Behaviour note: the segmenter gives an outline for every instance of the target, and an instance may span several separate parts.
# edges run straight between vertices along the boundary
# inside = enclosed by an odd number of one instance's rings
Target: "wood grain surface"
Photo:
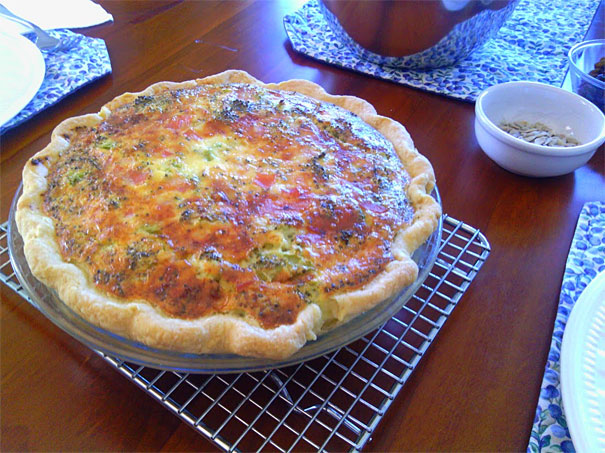
[[[474,137],[474,105],[329,66],[293,52],[282,26],[283,16],[301,7],[302,1],[217,2],[209,1],[105,1],[100,2],[116,21],[79,32],[106,40],[114,72],[69,96],[64,100],[4,135],[1,140],[1,220],[5,221],[26,160],[48,143],[52,129],[66,117],[98,111],[103,104],[125,91],[138,91],[160,80],[182,81],[230,69],[242,69],[267,83],[300,77],[318,83],[331,93],[356,95],[371,102],[380,113],[404,123],[419,150],[433,162],[445,212],[483,231],[492,246],[490,257],[374,433],[365,451],[524,451],[527,446],[552,333],[565,262],[580,209],[585,202],[605,199],[604,153],[602,147],[588,164],[569,175],[535,180],[504,171],[483,154]],[[66,334],[6,286],[1,285],[1,449],[5,451],[218,451],[216,447],[115,371],[96,354]],[[596,32],[602,33],[602,18]]]

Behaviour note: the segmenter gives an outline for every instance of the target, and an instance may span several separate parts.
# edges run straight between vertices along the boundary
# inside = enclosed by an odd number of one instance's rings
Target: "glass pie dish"
[[[10,210],[8,226],[8,245],[10,260],[18,280],[30,296],[31,303],[56,325],[71,336],[93,349],[125,361],[153,368],[192,373],[241,373],[290,366],[322,356],[356,340],[378,328],[398,312],[420,287],[428,275],[436,260],[440,245],[442,224],[440,219],[437,229],[423,245],[414,253],[413,258],[419,266],[418,278],[413,284],[405,288],[399,293],[346,323],[320,336],[314,341],[309,342],[295,354],[286,359],[278,361],[238,356],[229,354],[196,354],[177,352],[153,348],[139,342],[131,340],[91,324],[73,311],[59,298],[55,291],[49,288],[35,278],[30,269],[24,255],[23,241],[15,222],[16,203],[22,192],[21,185],[15,196]],[[436,187],[432,196],[440,203],[439,192]]]

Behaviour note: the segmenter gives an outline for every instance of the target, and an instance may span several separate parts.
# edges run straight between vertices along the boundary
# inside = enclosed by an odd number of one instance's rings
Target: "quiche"
[[[50,144],[27,162],[23,171],[23,193],[17,204],[16,219],[30,271],[84,319],[106,330],[155,348],[199,354],[226,353],[272,359],[286,358],[320,335],[396,294],[416,279],[418,270],[410,255],[435,231],[442,209],[430,195],[436,182],[430,162],[418,152],[404,126],[378,114],[368,102],[351,96],[331,96],[313,82],[298,80],[266,85],[243,71],[227,71],[217,75],[182,83],[160,82],[138,93],[126,93],[107,103],[100,112],[67,119],[54,129]]]

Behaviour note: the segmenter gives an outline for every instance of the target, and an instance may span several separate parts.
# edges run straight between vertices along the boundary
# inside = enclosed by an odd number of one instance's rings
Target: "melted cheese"
[[[358,288],[374,278],[392,258],[390,248],[395,232],[413,216],[405,195],[407,176],[389,141],[348,111],[295,93],[269,90],[249,84],[224,85],[202,85],[194,89],[162,92],[152,96],[140,96],[107,115],[104,121],[94,128],[79,127],[68,138],[70,145],[49,168],[49,187],[45,195],[45,211],[53,218],[64,259],[80,266],[100,289],[125,300],[143,299],[168,315],[188,319],[215,313],[237,313],[266,328],[292,323],[306,303],[318,303],[328,314],[331,295]]]

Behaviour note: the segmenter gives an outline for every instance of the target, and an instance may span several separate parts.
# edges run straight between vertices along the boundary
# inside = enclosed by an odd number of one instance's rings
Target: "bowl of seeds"
[[[476,100],[475,109],[475,133],[480,146],[489,158],[508,171],[525,176],[546,177],[563,175],[571,172],[585,164],[605,141],[605,115],[592,103],[580,96],[564,89],[536,82],[518,81],[495,85],[482,92]]]

